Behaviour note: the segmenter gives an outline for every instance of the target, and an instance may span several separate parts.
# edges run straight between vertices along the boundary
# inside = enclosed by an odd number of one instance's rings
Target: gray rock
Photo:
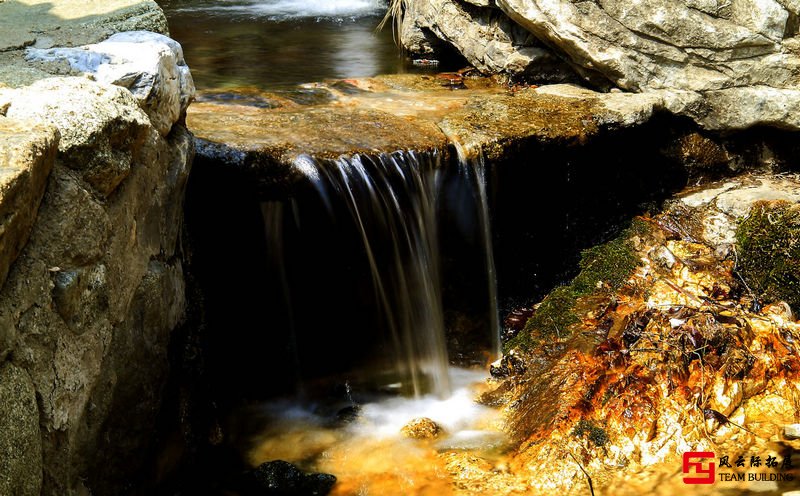
[[[194,95],[194,84],[179,43],[163,35],[144,31],[136,31],[115,34],[101,43],[75,48],[27,49],[26,60],[40,65],[43,70],[55,73],[75,73],[91,77],[99,82],[112,84],[126,88],[132,93],[141,108],[146,112],[154,126],[166,137],[174,123],[184,116],[189,103]]]
[[[410,53],[426,56],[434,52],[432,40],[437,39],[444,40],[462,54],[468,62],[483,72],[501,72],[515,74],[523,73],[544,79],[561,81],[574,79],[574,74],[570,67],[523,29],[516,25],[495,8],[484,8],[463,4],[455,0],[433,0],[422,2],[410,2],[401,26],[401,42]]]
[[[78,77],[55,77],[39,81],[28,87],[12,91],[11,103],[6,113],[7,117],[42,121],[53,125],[59,130],[61,137],[59,144],[60,158],[71,168],[80,172],[91,185],[104,196],[108,196],[131,171],[131,155],[122,150],[135,151],[142,146],[150,122],[129,91],[115,86],[101,84]]]
[[[706,92],[689,100],[689,105],[684,101],[665,101],[666,107],[673,107],[676,113],[689,116],[706,129],[715,130],[740,130],[756,125],[762,125],[791,130],[800,129],[800,89],[781,89],[763,86],[742,87]]]
[[[780,200],[800,205],[800,192],[794,179],[783,177],[755,176],[731,179],[710,185],[702,190],[684,195],[679,199],[683,204],[701,212],[702,237],[712,246],[734,245],[736,230],[742,219],[746,217],[756,202]]]
[[[42,483],[42,454],[38,412],[34,387],[26,373],[17,366],[7,363],[0,367],[0,494],[20,496],[40,496]]]
[[[87,71],[75,69],[68,60],[31,64],[23,60],[23,47],[33,43],[36,48],[85,45],[105,39],[117,31],[148,30],[166,33],[166,19],[151,0],[57,0],[37,5],[0,1],[0,115],[0,155],[0,219],[13,200],[13,191],[35,191],[34,184],[40,181],[44,194],[29,236],[17,227],[0,239],[0,266],[17,256],[3,284],[0,277],[0,363],[13,356],[14,383],[26,383],[25,403],[6,396],[7,369],[0,368],[0,494],[120,494],[139,468],[150,441],[166,372],[167,339],[184,314],[184,287],[178,243],[185,186],[193,155],[192,137],[180,120],[191,97],[192,85],[178,44],[153,33],[133,33],[117,36],[95,55],[81,48],[70,53],[82,55]],[[36,157],[34,145],[44,141],[48,130],[52,148],[49,167],[34,168],[46,178],[19,175],[17,164]],[[20,218],[36,212],[34,195],[11,213]],[[35,456],[26,454],[23,461],[8,445],[22,450],[35,445]],[[82,77],[53,77],[53,73],[78,74]],[[36,431],[29,434],[19,427],[23,423]],[[23,127],[9,133],[9,122]],[[19,254],[7,256],[8,247]]]
[[[630,2],[618,0],[574,2],[570,0],[496,0],[496,4],[513,22],[497,17],[496,9],[475,7],[452,0],[437,0],[433,2],[409,2],[403,23],[409,44],[419,43],[419,33],[448,41],[480,70],[514,73],[529,71],[542,60],[542,54],[526,57],[530,48],[542,44],[567,61],[576,71],[593,84],[602,87],[601,77],[610,84],[632,92],[663,90],[664,107],[677,114],[689,116],[708,130],[732,130],[761,125],[800,129],[797,75],[800,71],[800,41],[797,37],[798,0],[699,0]],[[536,39],[520,42],[525,36],[516,35],[515,23]]]
[[[97,42],[116,32],[136,30],[144,30],[168,34],[167,21],[162,11],[153,0],[57,0],[50,2],[35,3],[12,1],[0,3],[0,52],[23,48],[39,41],[43,43],[48,42],[63,46],[74,46]]]
[[[699,2],[678,2],[663,0],[640,3],[618,2],[614,0],[574,3],[566,1],[546,2],[535,0],[498,0],[498,4],[508,15],[542,40],[555,47],[576,64],[597,70],[621,88],[633,91],[664,89],[694,92],[703,104],[690,107],[678,107],[708,129],[739,129],[758,124],[780,122],[782,127],[797,129],[796,119],[784,120],[797,106],[796,77],[800,63],[793,40],[784,41],[789,13],[784,6],[772,0],[745,0],[730,2]],[[742,103],[742,87],[753,101],[740,108],[731,101]]]
[[[57,132],[53,127],[40,124],[9,119],[0,116],[0,287],[2,287],[11,265],[27,242],[29,234],[37,215],[39,205],[44,193],[47,178],[53,166],[56,154],[58,138]]]

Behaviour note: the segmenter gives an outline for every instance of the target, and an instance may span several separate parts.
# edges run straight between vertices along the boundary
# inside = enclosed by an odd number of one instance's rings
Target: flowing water
[[[452,486],[448,464],[479,460],[483,464],[501,464],[506,442],[496,411],[475,402],[486,379],[485,368],[465,369],[450,365],[442,283],[449,273],[442,268],[441,233],[451,238],[448,246],[464,250],[470,238],[478,248],[469,268],[459,267],[462,272],[477,272],[487,297],[495,299],[485,172],[480,161],[448,161],[435,151],[350,156],[321,160],[303,154],[295,159],[295,167],[305,178],[294,196],[261,203],[274,281],[281,289],[288,317],[284,320],[288,334],[298,393],[238,411],[232,422],[252,426],[238,444],[242,457],[252,466],[279,458],[308,470],[335,474],[339,480],[332,494],[449,494]],[[331,310],[320,311],[318,302],[338,293],[343,294],[336,307],[357,299],[365,306],[344,311],[345,319],[370,310],[375,314],[362,331],[329,323]],[[311,268],[312,278],[300,275],[314,259],[321,266],[341,264],[350,277],[369,279],[370,294],[347,285],[347,281],[324,275]],[[434,439],[417,440],[404,437],[401,430],[411,420],[423,417],[433,420],[444,432]],[[493,300],[485,303],[481,343],[496,348],[497,306]],[[351,365],[335,374],[308,373],[321,362],[341,359]],[[344,359],[340,350],[361,347],[361,359]],[[322,334],[336,334],[320,346],[313,342]],[[454,230],[443,229],[443,222],[459,226]],[[496,350],[486,349],[487,362]]]
[[[301,154],[293,164],[305,177],[306,189],[286,198],[264,200],[261,205],[269,264],[269,277],[284,313],[277,320],[265,309],[266,330],[288,336],[276,340],[280,345],[282,381],[294,383],[295,394],[238,412],[233,422],[261,426],[244,435],[238,444],[250,466],[280,458],[306,469],[332,473],[339,478],[334,494],[448,494],[451,484],[442,454],[464,452],[494,460],[505,446],[494,410],[476,404],[476,386],[486,378],[485,368],[466,370],[450,365],[459,360],[452,350],[454,340],[480,358],[470,361],[484,366],[499,353],[499,322],[485,168],[482,158],[447,162],[437,153],[398,152],[320,160]],[[199,89],[232,91],[253,87],[275,92],[292,91],[300,84],[331,78],[353,78],[408,71],[389,30],[374,32],[387,6],[383,0],[163,0],[172,36],[181,42]],[[417,417],[431,418],[446,434],[426,442],[404,439],[399,433],[405,424]],[[457,335],[444,302],[478,316],[466,334]]]
[[[501,429],[497,411],[474,402],[477,392],[474,385],[482,381],[484,373],[453,368],[449,370],[453,388],[452,394],[443,399],[433,395],[424,395],[413,399],[398,397],[355,397],[354,401],[363,404],[356,418],[343,423],[332,423],[330,415],[317,405],[300,406],[295,402],[276,402],[264,405],[248,414],[263,418],[266,427],[250,441],[247,459],[252,466],[275,459],[288,460],[306,470],[336,474],[337,482],[331,495],[452,495],[452,480],[448,474],[453,468],[447,464],[465,457],[472,461],[480,459],[482,463],[503,466],[506,441]],[[430,418],[443,428],[445,434],[430,440],[407,439],[400,434],[402,427],[411,419],[421,417]]]
[[[479,151],[472,156],[467,153],[462,146],[457,143],[456,147],[459,161],[459,173],[465,176],[467,183],[472,185],[471,189],[475,194],[475,203],[477,207],[478,221],[486,264],[487,288],[489,303],[489,317],[491,340],[493,356],[498,358],[502,353],[501,330],[497,288],[497,279],[494,255],[487,188],[487,170],[483,152]]]
[[[385,321],[392,352],[400,377],[406,377],[414,396],[420,396],[426,383],[432,392],[443,397],[450,393],[439,271],[435,197],[435,172],[441,165],[438,155],[419,155],[409,153],[381,154],[376,158],[357,156],[340,158],[331,162],[318,162],[306,156],[298,158],[298,167],[306,172],[328,206],[336,196],[343,197],[357,227],[370,268],[376,298]],[[385,241],[383,250],[374,249],[373,244]]]
[[[171,35],[183,45],[186,58],[199,90],[241,87],[253,87],[270,90],[291,88],[296,85],[331,78],[363,77],[404,71],[404,63],[392,38],[391,29],[375,31],[387,7],[383,0],[164,0],[159,2],[167,14]]]

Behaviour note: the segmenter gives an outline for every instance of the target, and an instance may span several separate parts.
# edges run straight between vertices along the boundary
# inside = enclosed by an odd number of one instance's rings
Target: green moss
[[[571,334],[570,327],[580,321],[574,310],[577,299],[598,291],[612,291],[620,288],[639,264],[640,260],[636,253],[631,240],[633,236],[644,236],[650,228],[644,221],[637,219],[616,238],[604,244],[593,247],[583,251],[579,265],[581,270],[569,285],[558,287],[545,297],[522,331],[505,344],[506,351],[515,348],[528,350],[545,340],[559,337],[564,338]]]
[[[607,444],[609,440],[607,432],[601,427],[588,420],[581,419],[576,425],[572,431],[572,435],[578,437],[587,437],[596,447],[601,447]]]
[[[597,287],[599,282],[603,282],[612,289],[617,289],[626,281],[637,266],[639,262],[630,240],[631,230],[626,230],[623,235],[602,245],[585,250],[582,254],[580,265],[581,271],[572,283],[576,293],[580,295],[591,294]]]
[[[569,334],[568,327],[579,321],[573,310],[577,297],[572,286],[559,286],[548,294],[526,324],[523,330],[512,339],[506,343],[506,349],[520,348],[524,350],[530,349],[539,343],[542,337],[547,336],[562,337]]]
[[[753,206],[748,216],[739,225],[736,232],[737,248],[737,270],[750,289],[762,303],[785,301],[796,311],[800,311],[800,208],[785,202],[775,202],[771,203],[759,202]]]

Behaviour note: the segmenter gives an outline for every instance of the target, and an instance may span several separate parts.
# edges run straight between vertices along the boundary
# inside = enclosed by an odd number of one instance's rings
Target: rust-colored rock
[[[417,439],[435,439],[443,433],[443,429],[435,422],[429,418],[421,417],[412,420],[405,425],[401,430],[401,434],[408,438]]]

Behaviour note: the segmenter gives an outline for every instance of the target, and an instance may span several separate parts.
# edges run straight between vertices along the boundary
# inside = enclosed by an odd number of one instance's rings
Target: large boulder
[[[66,72],[90,76],[96,81],[116,85],[128,89],[162,135],[168,134],[173,124],[183,116],[194,94],[194,84],[179,43],[163,35],[145,31],[135,31],[115,34],[101,43],[74,48],[67,47],[46,49],[31,48],[27,50],[26,61],[39,64],[42,69],[54,73]]]
[[[401,39],[405,47],[415,56],[436,56],[437,40],[443,40],[463,55],[469,63],[484,72],[502,72],[520,74],[551,81],[563,81],[576,79],[572,69],[532,35],[494,8],[487,8],[489,3],[473,2],[468,6],[456,0],[432,0],[410,3],[400,28]]]
[[[143,470],[168,370],[167,347],[171,334],[184,317],[185,293],[179,238],[182,222],[183,196],[193,154],[193,138],[181,121],[194,90],[178,44],[161,35],[139,31],[112,36],[116,30],[144,29],[166,32],[165,16],[150,0],[114,0],[107,2],[61,0],[34,6],[23,2],[0,2],[0,17],[18,25],[0,34],[0,128],[0,220],[8,207],[13,215],[0,244],[0,270],[9,270],[0,280],[0,451],[0,494],[119,494]],[[4,395],[7,370],[19,371],[14,380],[27,386],[31,401],[13,401]],[[89,48],[38,51],[53,46],[73,46],[97,43]],[[25,456],[6,449],[13,442]],[[22,424],[33,418],[35,433]],[[41,202],[35,222],[30,225],[40,196]],[[23,47],[33,43],[38,49],[26,52]],[[30,449],[21,441],[36,438]]]
[[[743,129],[757,125],[767,125],[800,130],[796,116],[800,107],[797,78],[800,71],[799,42],[797,38],[800,3],[773,0],[695,1],[651,0],[633,3],[614,0],[575,2],[567,0],[497,0],[489,7],[477,7],[460,0],[438,0],[448,4],[429,8],[429,2],[407,2],[403,25],[418,26],[455,47],[478,69],[516,74],[533,71],[538,60],[530,59],[529,64],[518,64],[519,55],[538,43],[545,45],[596,86],[610,85],[634,92],[664,91],[664,107],[676,114],[689,116],[704,127],[713,130]],[[500,10],[518,27],[512,27],[496,13],[465,19],[465,12]],[[525,36],[498,36],[498,32],[516,33],[519,26],[536,38],[519,43]],[[489,64],[483,51],[501,45],[515,48],[494,51]],[[402,41],[413,49],[412,37],[405,36]]]
[[[60,130],[59,150],[66,166],[82,173],[85,179],[99,192],[105,196],[109,195],[130,172],[132,164],[126,150],[135,150],[142,146],[148,126],[148,118],[141,110],[129,91],[118,87],[100,84],[78,77],[42,79],[30,86],[13,91],[12,101],[6,113],[7,117],[47,122]]]
[[[42,124],[10,119],[0,116],[0,288],[12,263],[27,242],[46,185],[46,181],[54,162],[58,137],[57,131],[53,127]],[[0,343],[0,359],[3,358],[3,347]]]

